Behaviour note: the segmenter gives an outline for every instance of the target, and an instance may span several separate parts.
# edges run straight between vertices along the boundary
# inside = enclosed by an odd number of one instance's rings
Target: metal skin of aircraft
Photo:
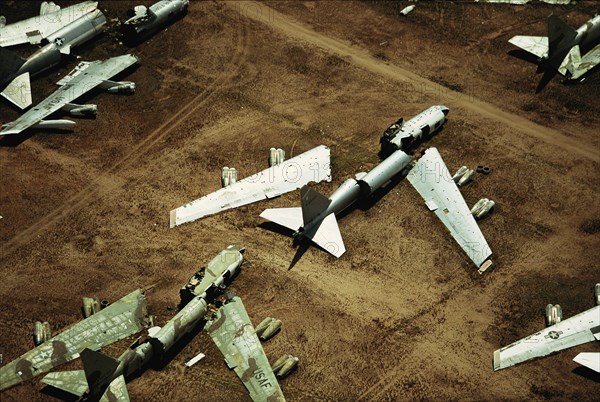
[[[136,6],[134,10],[130,11],[131,17],[122,24],[122,31],[124,40],[131,43],[139,42],[149,37],[157,32],[171,22],[183,17],[187,12],[189,4],[189,0],[162,0],[147,8],[144,6]]]
[[[441,128],[446,119],[448,109],[444,106],[433,106],[405,123],[400,119],[386,130],[381,140],[383,154],[394,151],[378,165],[367,173],[358,173],[356,177],[347,180],[328,198],[307,186],[303,186],[300,191],[301,199],[301,207],[269,209],[262,212],[259,216],[295,231],[293,237],[297,240],[307,238],[338,258],[346,251],[335,216],[362,198],[370,196],[377,190],[391,181],[391,179],[409,167],[412,158],[403,151],[413,144],[417,140],[432,134]]]
[[[3,125],[0,136],[18,134],[29,128],[54,128],[65,129],[76,124],[70,120],[43,120],[48,116],[61,109],[68,112],[73,116],[94,116],[97,111],[96,105],[81,105],[70,103],[74,100],[90,91],[96,87],[100,87],[112,93],[133,93],[136,85],[132,82],[116,82],[108,79],[139,62],[138,57],[131,55],[124,55],[101,61],[83,62],[57,83],[60,87],[51,95],[34,107],[30,109],[13,122]]]
[[[580,353],[572,360],[577,363],[590,369],[600,374],[600,353],[584,352],[585,353]]]
[[[5,17],[0,17],[0,47],[6,47],[25,43],[36,44],[40,44],[42,40],[81,17],[90,13],[97,9],[98,1],[87,1],[63,8],[52,2],[45,1],[41,3],[39,15],[14,23],[8,24]]]
[[[107,22],[106,18],[100,10],[94,9],[44,38],[49,42],[25,60],[8,50],[0,48],[0,60],[5,67],[1,68],[3,80],[0,84],[0,88],[4,97],[23,110],[32,104],[30,78],[60,63],[63,54],[71,54],[71,48],[80,45],[101,33]]]
[[[119,357],[115,359],[96,351],[87,349],[81,353],[84,370],[58,372],[50,373],[43,378],[42,382],[88,401],[129,401],[126,385],[126,380],[134,377],[147,368],[152,359],[162,359],[175,343],[196,327],[208,312],[208,303],[213,301],[216,296],[214,289],[224,289],[238,272],[243,261],[244,246],[230,245],[211,261],[206,281],[201,281],[193,289],[197,295],[187,302],[182,298],[182,306],[179,312],[161,328],[157,327],[150,328],[147,339],[142,343],[140,337]]]
[[[595,16],[576,30],[572,28],[555,15],[550,15],[547,22],[548,37],[528,36],[514,36],[509,42],[538,57],[539,68],[544,74],[536,89],[537,93],[542,90],[557,73],[565,76],[566,80],[582,80],[584,75],[600,63],[600,15]]]
[[[440,155],[436,148],[428,148],[413,167],[407,177],[409,181],[425,201],[426,206],[438,217],[447,228],[455,240],[479,269],[480,275],[493,264],[488,259],[492,254],[491,250],[477,223]]]
[[[330,149],[323,144],[292,158],[232,184],[171,211],[170,216],[170,228],[189,222],[223,211],[266,199],[270,199],[299,188],[311,182],[331,181],[330,154]]]
[[[60,365],[77,358],[85,348],[96,350],[139,332],[148,325],[148,320],[146,300],[144,294],[141,290],[136,290],[97,313],[83,320],[26,353],[17,359],[0,368],[0,391],[44,373]]]
[[[536,358],[546,356],[552,353],[556,352],[592,341],[600,341],[600,304],[586,311],[550,326],[545,329],[502,348],[495,351],[493,357],[493,366],[495,371],[509,367]]]
[[[247,389],[252,401],[284,402],[285,399],[272,368],[267,358],[257,335],[243,304],[241,299],[236,296],[230,296],[205,326],[206,330],[222,353],[229,368],[234,370]],[[297,365],[298,359],[289,355],[290,367]]]

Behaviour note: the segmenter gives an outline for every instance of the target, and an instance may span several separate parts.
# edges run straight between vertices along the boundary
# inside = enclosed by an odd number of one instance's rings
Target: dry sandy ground
[[[139,85],[136,95],[122,97],[99,93],[89,99],[100,106],[97,120],[81,120],[71,133],[36,132],[25,138],[3,140],[0,149],[0,228],[2,280],[0,287],[0,351],[7,363],[30,348],[33,321],[49,320],[55,332],[78,320],[81,297],[91,295],[114,300],[138,287],[158,284],[147,295],[159,325],[173,316],[180,286],[228,243],[242,243],[248,249],[243,271],[230,288],[242,297],[254,323],[269,315],[284,319],[283,332],[263,346],[272,360],[287,351],[302,358],[298,371],[280,383],[288,400],[593,400],[600,392],[600,383],[570,360],[581,351],[600,351],[595,343],[495,373],[491,368],[492,351],[542,328],[544,305],[559,302],[567,317],[592,307],[592,285],[599,281],[599,178],[600,74],[591,75],[582,85],[564,86],[556,79],[537,96],[535,66],[507,54],[513,47],[506,40],[516,34],[544,35],[544,18],[553,11],[577,27],[593,14],[595,4],[583,1],[572,7],[483,5],[457,2],[421,2],[407,19],[396,14],[408,2],[305,2],[239,3],[193,2],[186,18],[135,49],[127,49],[108,33],[77,52],[85,59],[98,59],[130,51],[142,58],[142,65],[123,76]],[[480,224],[495,255],[495,267],[482,277],[407,182],[402,180],[375,203],[360,204],[339,221],[348,252],[338,260],[313,247],[288,271],[295,252],[290,238],[273,231],[257,216],[264,208],[298,206],[298,195],[294,193],[169,230],[169,210],[218,188],[220,167],[235,166],[243,177],[265,168],[269,147],[281,147],[296,154],[322,143],[332,148],[334,182],[315,186],[328,195],[346,178],[376,165],[379,136],[399,116],[409,117],[431,105],[442,103],[451,109],[445,129],[415,152],[436,145],[452,171],[463,164],[492,166],[492,174],[478,177],[462,191],[469,205],[484,196],[496,200],[496,212]],[[161,369],[151,369],[128,384],[132,400],[245,400],[248,396],[207,335],[199,333]],[[2,393],[2,401],[49,400],[36,379]],[[36,102],[48,94],[73,62],[34,81]],[[35,13],[37,4],[8,2],[2,11],[10,21]],[[138,1],[102,2],[110,17],[121,16]],[[202,350],[208,357],[190,370],[183,363]],[[0,122],[10,121],[18,115],[5,103],[0,110]],[[118,356],[125,344],[110,347],[107,352]]]

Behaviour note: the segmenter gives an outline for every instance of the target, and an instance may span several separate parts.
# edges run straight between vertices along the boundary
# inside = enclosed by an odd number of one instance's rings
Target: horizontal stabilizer
[[[294,231],[297,231],[303,225],[302,210],[300,207],[296,207],[292,208],[280,208],[268,209],[262,212],[259,216],[263,218],[278,224]]]
[[[124,376],[120,374],[120,376],[113,380],[100,399],[100,402],[129,402],[130,400]]]
[[[330,213],[316,229],[313,233],[313,230],[305,235],[326,251],[338,258],[345,253],[346,249],[338,226],[336,218],[334,213]]]
[[[600,43],[582,57],[580,55],[580,62],[578,63],[575,62],[576,57],[572,57],[572,62],[571,66],[567,67],[570,74],[569,78],[574,80],[580,78],[589,71],[600,64]]]
[[[46,375],[41,381],[41,382],[76,396],[79,397],[83,396],[88,390],[88,385],[85,374],[83,370],[75,370],[73,371],[69,371],[53,372]]]
[[[532,36],[514,36],[508,41],[512,44],[540,58],[544,57],[548,52],[548,37]]]
[[[600,373],[600,353],[593,353],[587,352],[589,353],[579,353],[573,360],[579,364],[584,366],[599,373]]]
[[[8,85],[1,94],[5,98],[21,109],[24,109],[28,107],[32,104],[32,100],[30,80],[30,76],[28,72],[22,74],[17,77],[10,83]]]

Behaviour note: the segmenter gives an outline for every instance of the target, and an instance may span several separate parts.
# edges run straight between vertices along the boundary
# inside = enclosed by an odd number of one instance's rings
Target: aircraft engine
[[[101,305],[98,299],[97,298],[83,297],[82,304],[82,310],[84,318],[86,318],[100,311],[101,309]]]
[[[468,169],[460,178],[457,183],[458,186],[463,186],[469,183],[472,179],[474,175],[474,170],[470,169]]]
[[[272,319],[272,320],[266,328],[259,336],[261,340],[266,341],[275,335],[280,329],[282,324],[281,320],[276,319]]]
[[[595,301],[596,305],[600,305],[600,283],[597,283],[595,286],[594,291]]]
[[[452,178],[455,182],[456,184],[462,178],[464,174],[468,172],[468,170],[469,170],[467,166],[463,166],[459,168]]]
[[[300,360],[296,357],[288,354],[289,355],[284,355],[279,358],[272,366],[273,371],[275,375],[279,378],[284,378],[296,368]]]
[[[52,334],[50,325],[48,322],[44,322],[36,321],[34,325],[33,336],[34,343],[36,347],[37,346],[43,343],[52,338]]]
[[[108,92],[113,93],[134,93],[136,88],[136,84],[133,82],[119,82],[118,85],[115,85],[109,88],[108,87]]]
[[[84,105],[80,105],[69,110],[69,112],[72,116],[81,117],[96,116],[97,112],[97,106],[93,104],[88,104]]]
[[[495,205],[495,202],[486,198],[482,198],[476,203],[470,211],[473,216],[477,219],[482,219],[488,215]]]
[[[546,312],[545,317],[546,323],[546,327],[554,325],[558,323],[562,320],[562,310],[561,306],[557,304],[557,305],[548,304],[546,307]]]

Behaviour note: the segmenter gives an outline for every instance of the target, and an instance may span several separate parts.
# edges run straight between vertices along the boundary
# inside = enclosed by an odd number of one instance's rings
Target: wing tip
[[[494,350],[493,359],[493,365],[494,371],[497,371],[501,369],[501,362],[500,351],[499,349],[495,351]]]
[[[169,227],[171,228],[175,228],[173,227],[177,226],[177,210],[175,209],[170,211],[170,218]]]

